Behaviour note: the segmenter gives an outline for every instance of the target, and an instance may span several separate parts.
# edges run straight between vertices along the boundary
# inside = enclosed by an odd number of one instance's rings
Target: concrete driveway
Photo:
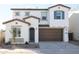
[[[35,52],[38,53],[42,54],[40,53],[45,54],[79,54],[79,46],[77,45],[75,45],[71,43],[59,42],[40,42],[39,45],[40,43],[40,48],[38,49],[39,48],[35,49],[31,49]]]

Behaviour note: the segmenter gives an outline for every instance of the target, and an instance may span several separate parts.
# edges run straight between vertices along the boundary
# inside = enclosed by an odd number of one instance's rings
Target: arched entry
[[[34,42],[35,36],[35,32],[34,28],[30,28],[30,42]]]

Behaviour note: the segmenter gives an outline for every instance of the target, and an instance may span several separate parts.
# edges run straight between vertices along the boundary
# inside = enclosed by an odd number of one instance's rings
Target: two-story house
[[[70,7],[60,4],[58,4],[53,6],[46,8],[48,9],[42,9],[36,8],[38,9],[32,8],[14,8],[10,9],[13,11],[13,19],[5,22],[2,24],[5,24],[6,28],[5,35],[5,43],[11,41],[11,42],[13,41],[12,38],[12,34],[10,32],[11,29],[15,29],[16,35],[16,44],[25,44],[27,42],[33,42],[37,44],[41,41],[62,41],[67,42],[69,41],[68,36],[69,21],[68,17],[68,13],[70,9]]]

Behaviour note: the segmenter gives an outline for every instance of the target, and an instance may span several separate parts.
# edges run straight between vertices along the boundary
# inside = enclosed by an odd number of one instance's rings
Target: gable
[[[30,25],[30,23],[19,19],[14,19],[10,20],[2,23],[4,24],[11,23],[9,22],[17,21]]]
[[[39,18],[35,16],[29,16],[22,19],[25,21],[32,19],[35,19],[39,21],[40,21],[40,18]]]
[[[29,16],[22,19],[24,20],[30,18],[34,18],[39,20],[41,18],[39,18],[35,16]]]
[[[57,5],[52,6],[47,9],[53,8],[59,6],[69,9],[72,9],[69,7],[61,4],[57,4]]]

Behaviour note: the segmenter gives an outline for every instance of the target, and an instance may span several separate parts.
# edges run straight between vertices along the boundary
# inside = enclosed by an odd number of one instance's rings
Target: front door
[[[34,42],[35,37],[35,33],[34,28],[30,28],[30,42]]]

